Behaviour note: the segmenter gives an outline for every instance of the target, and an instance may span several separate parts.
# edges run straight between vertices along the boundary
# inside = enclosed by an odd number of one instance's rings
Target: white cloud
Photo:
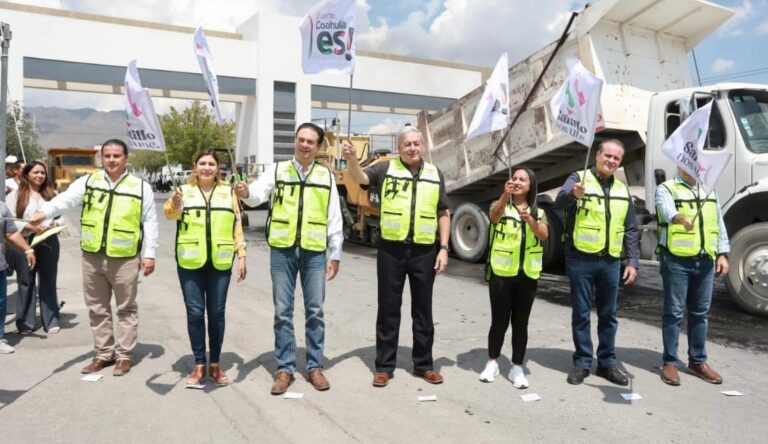
[[[403,128],[406,123],[413,123],[414,119],[410,118],[395,119],[391,118],[385,118],[382,122],[370,127],[367,132],[369,134],[395,134]]]
[[[721,74],[730,71],[734,68],[735,64],[735,60],[721,58],[717,58],[710,67],[710,70],[715,74]]]
[[[754,18],[753,6],[751,0],[744,0],[740,5],[733,7],[734,15],[723,25],[721,27],[719,32],[724,35],[735,36],[744,34],[745,25]]]
[[[758,26],[758,33],[761,34],[768,34],[768,20],[764,21]]]

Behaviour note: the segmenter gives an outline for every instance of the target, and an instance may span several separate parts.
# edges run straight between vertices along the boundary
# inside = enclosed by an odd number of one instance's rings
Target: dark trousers
[[[37,263],[34,269],[29,268],[26,257],[23,251],[14,246],[9,244],[7,256],[16,272],[18,287],[16,302],[16,326],[19,331],[34,330],[36,326],[36,316],[37,300],[39,295],[39,301],[42,325],[45,331],[55,327],[59,327],[59,310],[56,286],[60,248],[58,236],[53,235],[34,247]],[[36,281],[39,275],[39,289]]]
[[[434,328],[432,314],[432,295],[435,272],[434,268],[438,249],[436,245],[419,245],[382,241],[378,247],[377,262],[378,292],[378,310],[376,328],[376,357],[375,366],[377,372],[392,372],[395,368],[400,326],[402,297],[406,276],[408,277],[411,293],[411,309],[413,340],[413,350],[412,355],[414,370],[425,371],[433,369],[432,347],[434,338]]]
[[[492,320],[488,338],[488,344],[489,358],[494,359],[499,358],[508,326],[512,324],[512,363],[522,366],[527,345],[528,335],[527,329],[529,318],[536,292],[538,281],[525,276],[522,272],[518,276],[508,277],[491,276],[489,286]]]
[[[225,328],[225,308],[229,283],[231,278],[231,270],[219,271],[209,263],[197,270],[189,270],[177,267],[178,274],[186,307],[188,335],[195,360],[195,364],[206,364],[205,313],[207,308],[208,328],[208,335],[210,343],[210,354],[208,363],[219,363]]]

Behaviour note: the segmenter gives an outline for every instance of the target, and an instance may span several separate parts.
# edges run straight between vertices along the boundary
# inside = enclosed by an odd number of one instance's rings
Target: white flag
[[[476,109],[465,139],[465,141],[469,140],[481,134],[496,130],[505,129],[509,124],[510,119],[509,98],[509,79],[507,54],[503,53],[499,59],[492,73],[491,77],[487,80],[485,89]]]
[[[150,95],[141,85],[135,59],[128,64],[125,77],[125,100],[126,126],[129,148],[159,151],[166,151],[164,139]]]
[[[213,64],[213,58],[207,43],[203,29],[200,25],[197,29],[194,35],[194,46],[195,52],[210,99],[210,104],[216,120],[219,125],[223,125],[219,101],[219,90],[218,83]]]
[[[567,79],[549,103],[554,125],[574,140],[588,147],[592,145],[598,122],[598,111],[600,103],[600,97],[603,81],[595,76],[583,66],[579,60],[573,59],[567,59],[568,73]]]
[[[319,73],[329,70],[334,70],[353,75],[355,63],[354,35],[355,27],[355,0],[323,0],[312,8],[304,18],[300,26],[302,42],[302,67],[305,74]]]
[[[717,181],[730,160],[732,153],[707,151],[703,149],[706,143],[709,126],[709,121],[713,102],[711,102],[692,113],[669,137],[662,146],[663,153],[687,173],[696,179],[708,194],[715,188]]]

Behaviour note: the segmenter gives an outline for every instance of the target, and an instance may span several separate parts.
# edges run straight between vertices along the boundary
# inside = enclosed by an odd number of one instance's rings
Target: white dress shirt
[[[343,226],[338,193],[333,175],[331,175],[331,179],[330,200],[328,208],[328,223],[327,230],[329,258],[340,262],[343,242]],[[244,200],[247,205],[255,207],[270,199],[271,194],[275,187],[275,172],[276,164],[272,164],[260,175],[258,179],[249,185],[249,198]],[[302,171],[302,167],[294,157],[292,161],[303,182],[306,178],[306,174]],[[315,162],[309,165],[308,171],[310,171]]]
[[[143,240],[144,258],[155,258],[158,245],[158,223],[155,206],[154,197],[151,187],[146,181],[142,181],[143,190],[142,209]],[[86,175],[79,178],[72,183],[67,190],[43,204],[43,210],[47,219],[60,215],[65,211],[74,207],[82,204],[86,188],[86,183],[90,175]],[[111,180],[109,176],[105,174],[106,179],[111,189],[114,189],[116,183]],[[128,172],[124,172],[118,180],[122,179]]]

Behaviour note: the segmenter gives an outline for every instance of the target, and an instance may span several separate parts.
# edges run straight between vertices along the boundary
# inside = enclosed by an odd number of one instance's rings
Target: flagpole
[[[167,147],[164,152],[166,163],[167,168],[168,168],[171,179],[173,186],[174,189],[178,190],[178,186],[174,177],[170,164],[169,155],[168,157]]]
[[[227,142],[227,135],[228,135],[225,124],[223,122],[219,125],[222,131],[223,141],[228,153],[231,165],[232,170],[233,184],[239,183],[239,174],[237,171],[237,166],[235,157],[231,148]]]
[[[353,74],[350,74],[349,96],[348,109],[348,136],[351,140],[351,122],[352,102],[353,80]]]

